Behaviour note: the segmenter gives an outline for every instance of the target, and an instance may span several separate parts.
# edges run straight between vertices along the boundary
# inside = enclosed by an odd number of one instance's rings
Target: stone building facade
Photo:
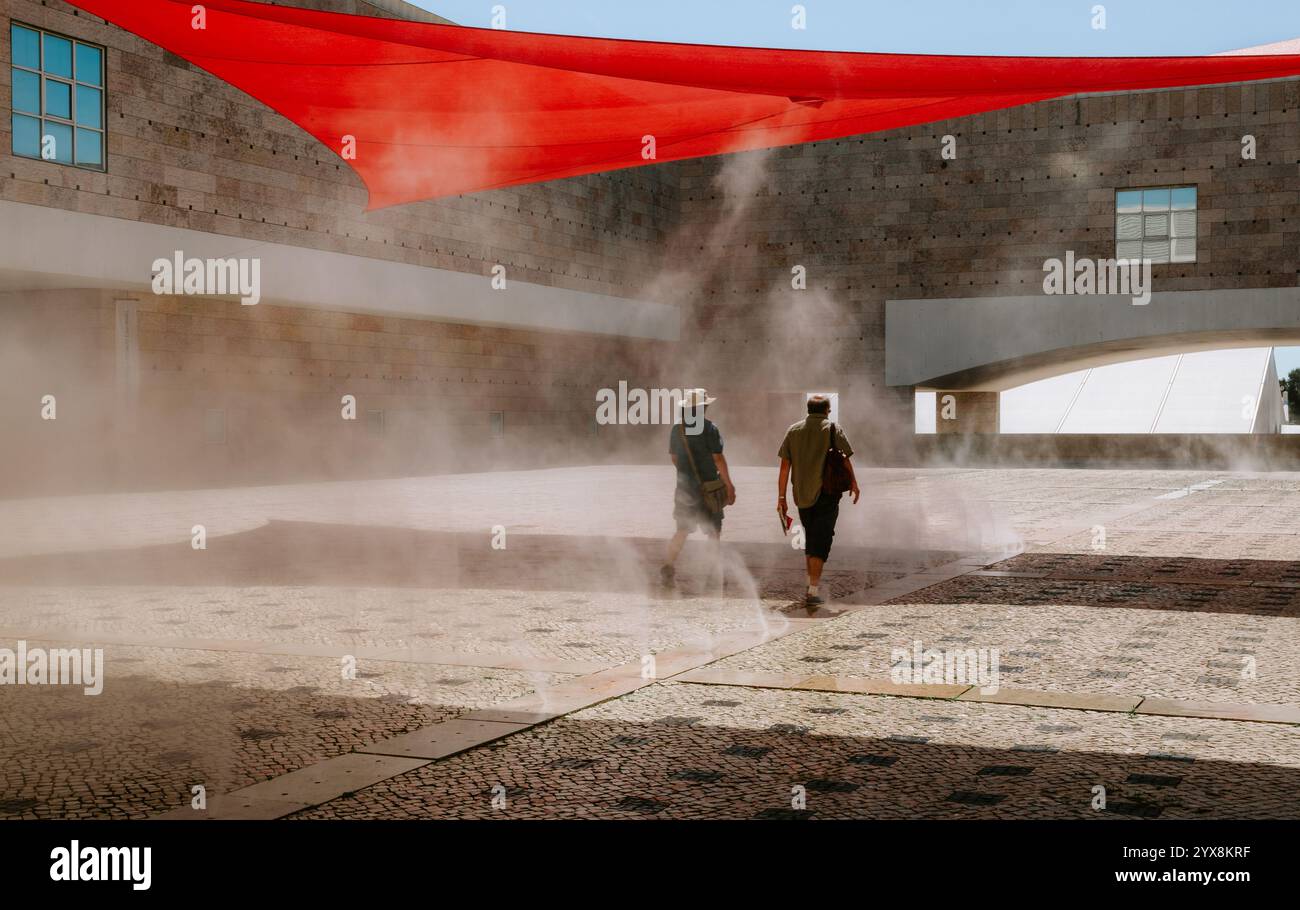
[[[593,434],[594,391],[620,379],[650,385],[647,369],[664,361],[664,343],[640,338],[462,323],[326,309],[130,293],[24,274],[22,263],[7,262],[0,295],[3,347],[6,489],[56,488],[227,482],[544,464],[599,455],[636,434]],[[181,59],[57,0],[0,0],[0,106],[11,109],[10,21],[103,46],[106,52],[107,171],[100,172],[11,155],[10,118],[0,123],[0,204],[11,203],[0,217],[20,233],[26,205],[424,268],[434,294],[438,274],[465,273],[490,281],[492,266],[503,265],[511,284],[631,298],[654,280],[663,241],[678,213],[677,186],[655,167],[368,212],[364,185],[337,156],[273,111]],[[132,341],[138,348],[129,403],[111,395],[121,369],[115,317],[124,297],[136,312]],[[424,14],[402,3],[316,0],[313,7],[345,12]],[[77,225],[66,256],[99,242],[116,220]],[[39,401],[51,393],[59,406],[56,422],[39,420]],[[343,394],[357,397],[358,420],[339,423]],[[358,297],[356,309],[384,309]]]
[[[1132,188],[1196,186],[1196,261],[1153,265],[1153,283],[1158,291],[1224,291],[1297,287],[1300,275],[1300,82],[1291,80],[1063,99],[875,135],[774,150],[744,183],[743,214],[694,253],[703,261],[725,263],[689,302],[691,323],[683,328],[684,343],[697,344],[716,368],[714,385],[747,388],[751,377],[779,377],[772,394],[818,389],[839,389],[843,418],[861,437],[898,454],[912,449],[913,389],[885,384],[886,301],[1042,295],[1044,261],[1066,255],[1102,259],[1116,257],[1116,192]],[[701,233],[716,216],[726,159],[704,159],[679,164],[683,231]],[[791,289],[792,268],[806,269],[807,291]],[[941,157],[945,135],[955,138],[955,160]],[[1256,159],[1242,159],[1243,137],[1253,137]]]
[[[756,153],[660,165],[367,212],[365,187],[338,157],[276,113],[189,63],[57,0],[0,0],[0,105],[12,108],[10,22],[16,22],[105,47],[107,170],[101,172],[12,155],[10,118],[0,121],[0,225],[19,238],[31,208],[79,219],[61,254],[79,258],[117,225],[158,227],[265,245],[425,270],[432,294],[445,276],[468,275],[489,283],[495,265],[525,290],[555,289],[597,300],[658,302],[675,308],[677,334],[603,328],[390,312],[363,292],[323,307],[170,296],[29,271],[13,255],[0,260],[0,417],[5,424],[3,492],[246,482],[663,458],[657,429],[594,426],[594,392],[622,381],[647,387],[709,386],[736,459],[767,463],[807,391],[834,391],[864,459],[910,458],[913,389],[886,385],[885,302],[1041,293],[1044,261],[1065,253],[1102,258],[1116,255],[1116,192],[1132,188],[1196,186],[1196,261],[1155,265],[1156,286],[1171,291],[1295,287],[1300,276],[1300,84],[1294,80],[1071,98],[890,132]],[[395,0],[298,0],[298,4],[344,12],[435,19]],[[340,425],[340,399],[356,396],[359,419]],[[40,403],[48,393],[58,401],[57,421],[41,420]],[[1254,137],[1256,159],[1241,158],[1244,136]]]

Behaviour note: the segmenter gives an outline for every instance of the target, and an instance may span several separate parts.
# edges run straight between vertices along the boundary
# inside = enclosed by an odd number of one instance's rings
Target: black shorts
[[[829,555],[836,525],[840,501],[842,494],[829,494],[823,491],[813,506],[807,508],[799,507],[798,512],[805,536],[805,555],[825,561]]]

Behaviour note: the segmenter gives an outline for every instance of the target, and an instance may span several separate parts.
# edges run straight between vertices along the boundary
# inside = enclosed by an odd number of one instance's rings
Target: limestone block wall
[[[768,394],[839,389],[844,423],[881,453],[905,451],[913,422],[911,391],[884,384],[884,305],[886,300],[1041,294],[1044,261],[1072,249],[1078,257],[1108,258],[1116,256],[1114,194],[1118,189],[1193,184],[1198,187],[1198,255],[1195,263],[1155,265],[1156,291],[1294,287],[1300,273],[1300,83],[1286,81],[1065,99],[875,135],[777,150],[745,165],[726,158],[679,163],[682,215],[677,231],[699,261],[718,265],[697,270],[686,301],[690,313],[681,357],[707,366],[713,386],[754,404],[750,424],[767,441],[798,415],[764,416],[766,398],[752,394],[756,381]],[[807,291],[791,290],[792,267],[806,268]],[[1255,137],[1257,159],[1242,160],[1242,137]],[[956,160],[940,157],[944,135],[956,138]]]
[[[70,400],[55,452],[47,426],[3,453],[7,464],[53,465],[72,458],[82,469],[60,474],[64,482],[92,487],[110,481],[133,484],[221,483],[488,466],[533,466],[561,458],[598,458],[636,439],[636,433],[608,433],[597,442],[560,450],[553,437],[590,432],[596,389],[624,380],[648,385],[638,368],[662,359],[659,344],[596,336],[535,332],[189,298],[137,296],[140,375],[137,413],[152,429],[114,441],[121,458],[85,458],[85,452],[110,448],[101,426],[73,419],[80,412]],[[0,118],[0,199],[482,275],[503,264],[509,280],[635,298],[654,278],[678,207],[676,182],[654,167],[365,213],[365,188],[342,160],[272,110],[171,54],[57,0],[0,0],[0,110],[10,108],[10,20],[102,45],[107,49],[107,173],[12,156],[9,116]],[[41,349],[94,347],[93,354],[54,357],[46,366],[64,364],[69,389],[111,384],[115,342],[113,294],[89,290],[57,299],[35,293],[5,294],[0,321],[10,340],[28,338]],[[343,12],[432,18],[390,0],[314,0],[303,5]],[[338,397],[357,394],[362,417],[345,447],[337,434]],[[206,443],[215,412],[224,413],[226,443]],[[16,384],[14,362],[0,365],[0,379]],[[31,419],[30,397],[6,406]],[[95,411],[109,424],[116,420],[106,404]],[[21,289],[25,279],[17,276],[0,289]]]
[[[633,460],[660,449],[658,428],[595,426],[595,392],[618,369],[634,383],[656,370],[665,343],[445,323],[266,305],[247,307],[231,301],[84,290],[0,292],[0,495],[387,476]],[[55,420],[46,420],[42,403],[48,394],[56,403]],[[344,420],[344,395],[355,399],[355,420]],[[125,329],[123,308],[133,311]]]

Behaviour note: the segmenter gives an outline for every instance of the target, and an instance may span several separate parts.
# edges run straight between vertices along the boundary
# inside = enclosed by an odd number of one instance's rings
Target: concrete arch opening
[[[935,393],[937,433],[1003,433],[1000,404],[1005,394],[1051,379],[1064,388],[1074,381],[1091,396],[1125,370],[1151,373],[1144,384],[1165,390],[1151,402],[1145,429],[1134,429],[1144,421],[1136,414],[1120,422],[1124,428],[1105,429],[1096,421],[1082,420],[1073,406],[1066,409],[1053,429],[1039,423],[1032,432],[1275,432],[1282,419],[1276,372],[1265,374],[1264,363],[1272,370],[1271,348],[1300,345],[1300,288],[1274,288],[1253,290],[1156,292],[1147,305],[1136,306],[1129,297],[1019,297],[887,302],[886,315],[886,377],[888,384]],[[1202,397],[1217,390],[1197,378],[1217,369],[1249,374],[1252,367],[1252,416],[1244,427],[1236,425],[1248,418],[1218,421],[1222,429],[1199,429],[1195,419],[1174,420],[1178,407],[1167,396],[1189,394],[1199,385],[1206,387]],[[1239,400],[1239,414],[1248,408]]]
[[[957,393],[919,390],[916,394],[915,432],[922,434],[939,433],[939,424],[960,417],[960,396],[987,396],[996,399],[997,432],[1006,435],[1045,434],[1276,434],[1284,431],[1289,416],[1279,385],[1274,348],[1250,347],[1168,354],[1080,369],[1002,391]]]

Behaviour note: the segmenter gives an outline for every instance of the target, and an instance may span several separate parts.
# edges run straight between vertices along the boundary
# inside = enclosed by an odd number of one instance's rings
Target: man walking
[[[681,421],[673,426],[670,434],[669,453],[676,470],[676,485],[673,514],[677,529],[668,546],[667,559],[660,572],[664,586],[672,585],[675,578],[675,563],[689,534],[699,527],[712,540],[718,573],[721,569],[720,537],[724,506],[735,503],[735,491],[723,451],[723,441],[717,426],[705,417],[706,407],[717,399],[708,397],[704,389],[685,389],[679,406]]]
[[[858,502],[860,492],[850,461],[853,450],[842,430],[836,425],[833,440],[829,421],[830,401],[826,396],[814,395],[807,400],[808,416],[788,429],[779,451],[780,463],[777,508],[784,522],[787,515],[786,489],[793,473],[793,494],[805,535],[805,551],[808,579],[806,603],[811,608],[826,602],[819,592],[819,584],[825,562],[828,558],[838,516],[841,493],[823,490],[823,475],[828,451],[833,445],[841,453],[851,481],[849,488],[854,504]]]

